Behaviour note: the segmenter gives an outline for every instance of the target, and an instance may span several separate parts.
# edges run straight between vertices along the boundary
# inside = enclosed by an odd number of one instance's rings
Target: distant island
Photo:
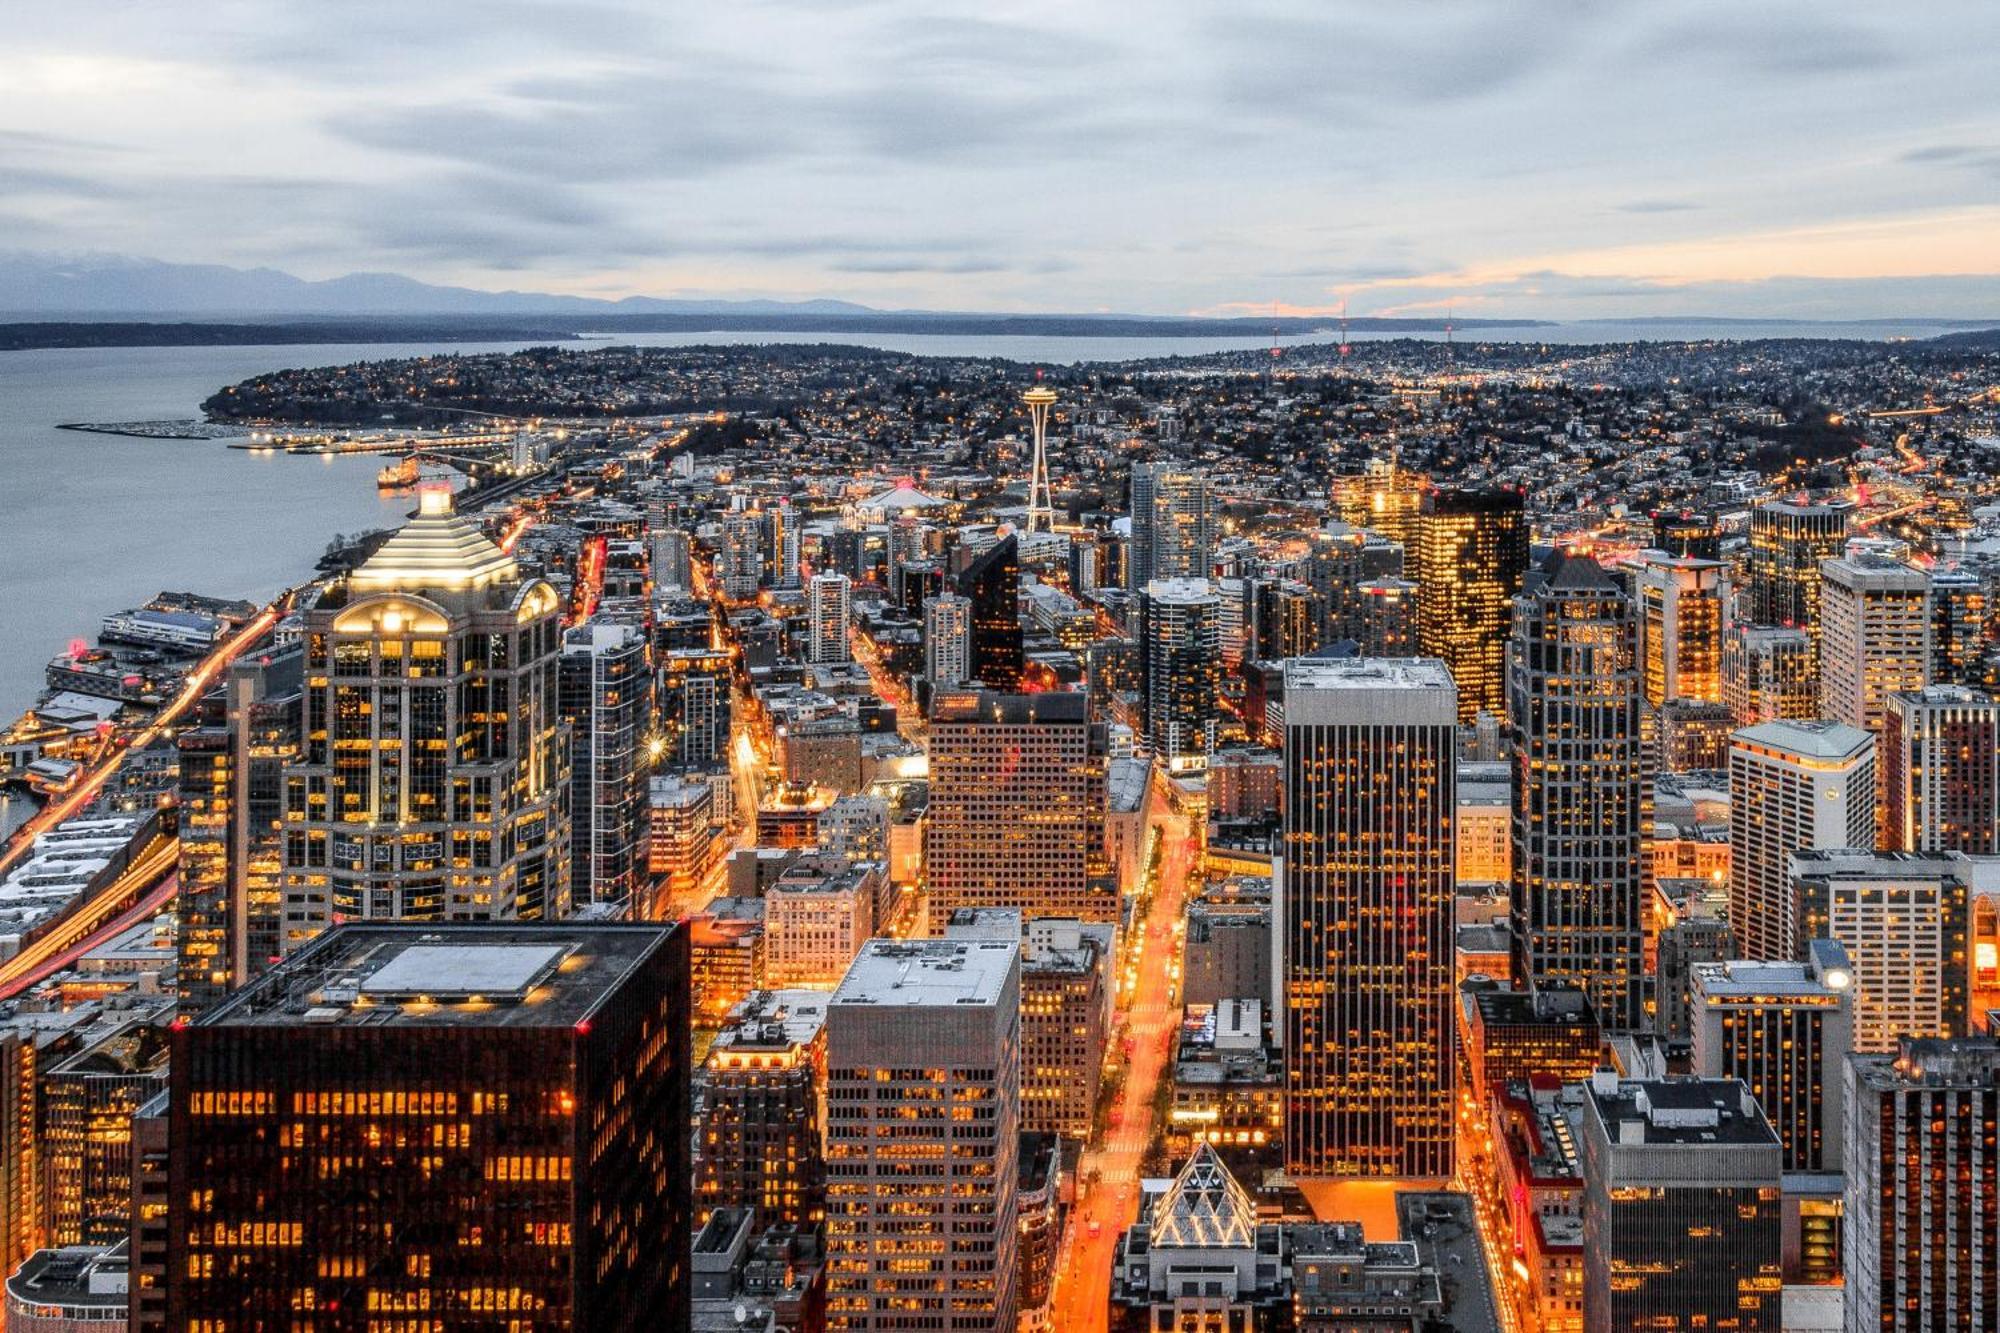
[[[1339,322],[1322,318],[1231,318],[897,312],[746,311],[742,312],[489,316],[357,317],[239,321],[48,321],[0,323],[0,351],[44,348],[508,341],[558,342],[651,333],[906,334],[925,335],[1137,338],[1290,337],[1337,334]],[[1359,317],[1347,321],[1354,333],[1442,333],[1448,325],[1444,319]],[[1552,321],[1526,319],[1452,320],[1449,327],[1461,331],[1557,327]]]

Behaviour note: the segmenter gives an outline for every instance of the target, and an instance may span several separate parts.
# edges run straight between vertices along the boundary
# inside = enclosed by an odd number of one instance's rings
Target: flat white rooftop
[[[558,964],[567,950],[559,945],[466,943],[445,945],[414,945],[404,949],[359,983],[359,991],[372,997],[427,995],[457,997],[521,997]]]
[[[1284,682],[1288,698],[1292,690],[1454,689],[1454,683],[1447,667],[1440,660],[1428,658],[1377,658],[1358,657],[1345,659],[1295,658],[1286,660]]]
[[[852,1005],[941,1007],[997,1004],[1010,973],[1018,966],[1019,938],[1012,940],[965,939],[911,940],[872,939],[866,944],[831,997],[832,1008]]]

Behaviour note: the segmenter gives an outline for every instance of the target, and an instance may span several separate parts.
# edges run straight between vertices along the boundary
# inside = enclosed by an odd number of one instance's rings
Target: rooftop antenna
[[[1451,368],[1455,363],[1455,354],[1453,340],[1454,327],[1452,310],[1448,305],[1444,326],[1444,334],[1447,368]]]
[[[1341,297],[1339,314],[1340,332],[1339,356],[1344,363],[1351,353],[1346,296]]]
[[[1033,437],[1033,450],[1026,530],[1031,533],[1054,531],[1054,517],[1046,454],[1046,426],[1050,409],[1057,399],[1056,393],[1042,382],[1044,373],[1037,367],[1035,384],[1023,393],[1023,401],[1030,413]]]

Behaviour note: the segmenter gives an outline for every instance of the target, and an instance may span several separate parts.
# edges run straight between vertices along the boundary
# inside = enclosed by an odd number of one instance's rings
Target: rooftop
[[[672,926],[628,924],[519,924],[354,924],[336,928],[196,1021],[198,1026],[562,1027],[584,1020],[672,935]]]
[[[1881,1092],[1916,1087],[1992,1088],[2000,1084],[2000,1040],[1989,1038],[1903,1038],[1895,1056],[1883,1054],[1856,1055],[1850,1058],[1857,1082]]]
[[[519,569],[513,558],[490,540],[475,524],[456,513],[449,487],[427,486],[419,492],[419,513],[350,575],[350,587],[356,591],[435,588],[477,588],[519,578]]]
[[[997,1005],[1010,975],[1017,969],[1020,950],[1018,940],[955,939],[902,941],[878,938],[867,942],[831,996],[830,1009],[858,1005],[908,1006]]]
[[[1621,1081],[1616,1074],[1601,1071],[1590,1079],[1590,1097],[1616,1146],[1680,1146],[1725,1145],[1753,1147],[1777,1145],[1775,1135],[1748,1089],[1737,1079],[1686,1077]]]
[[[1447,667],[1439,660],[1427,658],[1378,658],[1357,657],[1344,659],[1296,658],[1285,660],[1285,683],[1289,717],[1292,692],[1308,690],[1450,690],[1455,694],[1454,683]]]
[[[1736,744],[1782,750],[1817,759],[1844,759],[1857,754],[1873,744],[1869,732],[1835,721],[1820,719],[1805,720],[1778,720],[1762,723],[1733,733],[1732,739]]]

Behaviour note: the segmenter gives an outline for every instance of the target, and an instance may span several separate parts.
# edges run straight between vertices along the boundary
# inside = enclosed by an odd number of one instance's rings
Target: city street
[[[1111,1058],[1124,1064],[1125,1079],[1114,1102],[1104,1140],[1084,1153],[1078,1168],[1078,1193],[1049,1307],[1052,1326],[1064,1333],[1089,1333],[1106,1328],[1111,1267],[1117,1239],[1138,1213],[1140,1163],[1153,1132],[1153,1103],[1169,1057],[1180,1014],[1173,962],[1190,875],[1199,871],[1186,818],[1170,813],[1157,786],[1149,804],[1148,819],[1160,843],[1159,875],[1150,910],[1126,948],[1123,966],[1134,978],[1120,1049]]]

